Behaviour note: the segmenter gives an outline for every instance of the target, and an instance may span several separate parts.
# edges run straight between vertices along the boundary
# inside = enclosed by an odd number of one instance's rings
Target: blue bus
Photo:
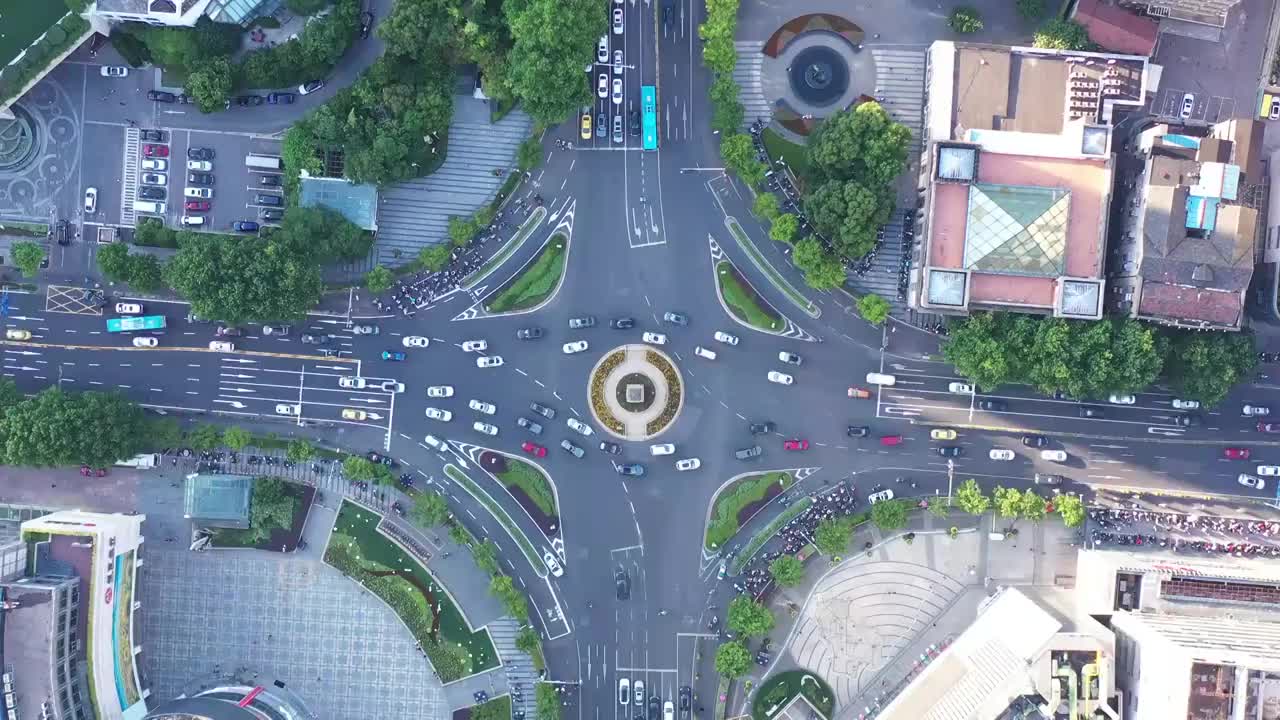
[[[130,317],[111,318],[107,320],[107,331],[113,333],[146,330],[157,330],[166,328],[166,316],[134,316]]]
[[[656,91],[653,85],[643,85],[641,90],[642,148],[647,151],[654,151],[658,148],[656,114]]]

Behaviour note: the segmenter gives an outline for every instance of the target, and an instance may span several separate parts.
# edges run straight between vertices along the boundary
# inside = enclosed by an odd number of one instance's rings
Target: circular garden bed
[[[590,409],[597,422],[613,435],[627,441],[645,441],[666,430],[677,418],[683,406],[682,384],[678,370],[667,355],[647,345],[635,344],[618,348],[607,353],[592,370],[589,383]]]
[[[680,377],[674,366],[663,353],[651,349],[646,352],[646,360],[660,371],[667,384],[667,396],[662,412],[658,417],[648,423],[646,427],[647,434],[651,436],[656,435],[666,429],[674,420],[682,406],[682,386]]]

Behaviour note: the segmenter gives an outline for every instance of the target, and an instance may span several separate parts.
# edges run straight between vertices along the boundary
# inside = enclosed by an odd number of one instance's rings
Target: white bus
[[[130,459],[117,461],[116,465],[120,467],[129,467],[139,469],[148,469],[153,468],[161,464],[160,456],[156,453],[146,453],[137,455]]]

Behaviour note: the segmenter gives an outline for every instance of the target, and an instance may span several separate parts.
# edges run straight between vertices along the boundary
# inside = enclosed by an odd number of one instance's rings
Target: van
[[[894,386],[896,383],[896,377],[892,375],[873,372],[869,372],[866,376],[867,383],[876,385],[889,386]]]
[[[130,459],[124,460],[118,460],[115,464],[120,467],[129,467],[137,469],[149,469],[158,466],[161,462],[159,454],[155,453],[145,453],[137,455]]]
[[[166,203],[150,201],[136,200],[134,203],[134,212],[146,214],[163,215],[166,213]]]
[[[202,216],[190,216],[184,215],[181,219],[181,223],[186,226],[205,226],[206,218]]]
[[[714,360],[718,357],[715,351],[704,348],[698,345],[695,349],[695,355],[710,360]]]

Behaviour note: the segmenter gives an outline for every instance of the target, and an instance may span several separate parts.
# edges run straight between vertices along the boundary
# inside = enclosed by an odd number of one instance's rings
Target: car
[[[428,337],[412,335],[411,336],[407,336],[402,339],[402,345],[406,347],[427,348],[430,343]]]
[[[602,440],[598,446],[599,450],[608,454],[615,455],[621,454],[622,449],[620,445],[616,443],[604,440]]]
[[[543,329],[536,327],[520,328],[516,334],[517,339],[524,340],[532,340],[541,338],[544,334]]]
[[[1110,394],[1108,401],[1113,404],[1124,405],[1134,405],[1136,402],[1136,396],[1132,394]]]
[[[259,178],[259,185],[265,187],[280,187],[282,184],[282,177],[279,175],[261,175]]]
[[[1057,485],[1062,484],[1065,480],[1064,476],[1053,474],[1047,474],[1035,473],[1034,477],[1034,481],[1036,484]]]
[[[619,49],[614,51],[613,56],[613,71],[615,75],[621,75],[624,70],[624,55],[623,50]]]
[[[291,330],[291,326],[283,324],[267,324],[262,327],[263,336],[284,336],[289,334]]]
[[[204,160],[188,160],[186,164],[187,170],[191,171],[210,172],[213,170],[213,166],[211,162]]]
[[[324,87],[324,82],[321,80],[317,80],[300,85],[297,90],[298,94],[303,95],[307,95],[315,92]]]
[[[585,436],[589,436],[593,434],[592,428],[588,425],[574,418],[567,418],[566,423],[568,427]]]
[[[793,377],[788,374],[776,371],[769,371],[767,375],[769,381],[775,383],[785,385],[792,385],[794,381]]]
[[[211,341],[209,344],[209,349],[213,351],[228,352],[233,352],[235,349],[234,343],[227,341]]]
[[[1081,405],[1078,409],[1077,413],[1080,418],[1101,418],[1105,417],[1105,413],[1102,408],[1093,406]]]
[[[1248,460],[1251,454],[1249,449],[1238,447],[1228,447],[1223,449],[1223,455],[1226,459],[1239,460]]]
[[[641,339],[645,342],[657,345],[665,345],[667,339],[665,334],[653,332],[644,332]]]
[[[233,230],[241,232],[255,232],[259,230],[259,224],[254,221],[234,221],[232,225]]]
[[[675,720],[674,715],[674,706],[672,702],[668,700],[663,703],[663,720]]]
[[[205,212],[210,210],[211,206],[210,202],[203,200],[186,200],[184,203],[185,210],[192,212]]]
[[[619,703],[624,706],[630,705],[630,681],[626,678],[620,678],[618,687],[619,697]],[[619,592],[621,592],[621,584],[619,587]],[[623,581],[619,580],[620,584]]]
[[[278,414],[288,416],[298,416],[300,413],[301,405],[297,404],[291,404],[281,403],[275,405],[275,412]]]
[[[988,454],[990,459],[998,461],[1010,461],[1016,458],[1015,454],[1012,450],[1000,448],[992,448]]]
[[[1242,408],[1242,414],[1246,416],[1255,417],[1270,416],[1271,410],[1269,406],[1246,404]]]
[[[585,456],[585,452],[583,449],[567,439],[561,441],[560,445],[563,449],[580,459]]]
[[[338,379],[339,387],[349,389],[364,389],[368,383],[365,378],[357,376],[343,376]]]
[[[163,158],[144,158],[141,162],[141,169],[147,171],[156,171],[163,172],[168,170],[168,160]]]
[[[97,196],[98,192],[95,187],[89,187],[85,190],[83,207],[86,214],[92,214],[96,212]]]
[[[1044,449],[1040,451],[1040,456],[1042,460],[1054,462],[1066,462],[1068,458],[1067,454],[1064,450],[1058,449]]]
[[[700,459],[695,457],[678,460],[675,464],[677,471],[687,471],[699,469],[701,464]]]
[[[986,399],[977,401],[977,408],[981,410],[990,411],[1006,411],[1008,406],[1006,402],[1002,400]]]
[[[1191,410],[1200,408],[1201,404],[1199,401],[1182,399],[1172,399],[1172,407],[1175,409]]]
[[[801,357],[795,354],[784,351],[780,351],[778,354],[778,358],[781,362],[797,366],[801,366],[802,362]]]
[[[556,411],[549,407],[534,401],[530,403],[530,408],[533,412],[537,413],[547,419],[554,419],[556,415]]]
[[[1276,423],[1258,422],[1256,428],[1258,432],[1269,433],[1280,433],[1280,423]]]
[[[761,456],[763,451],[761,447],[757,445],[756,445],[740,449],[735,451],[735,458],[741,460],[748,460]]]
[[[263,194],[256,194],[254,198],[254,202],[264,205],[278,207],[283,204],[283,198],[277,195]]]
[[[443,398],[452,397],[454,394],[454,390],[453,386],[447,385],[439,385],[437,386],[428,386],[426,390],[427,397],[434,398]]]
[[[645,685],[643,680],[637,679],[634,684],[634,694],[635,702],[638,708],[642,706],[644,702],[644,691]]]
[[[867,437],[869,434],[869,426],[861,426],[849,425],[846,429],[846,435],[849,437]]]
[[[935,448],[935,450],[939,456],[953,458],[963,456],[963,449],[958,446],[942,446]]]
[[[630,595],[630,580],[629,575],[620,568],[615,574],[616,597],[620,601],[624,601],[629,599]],[[626,705],[626,701],[622,701],[622,704]]]
[[[185,226],[202,226],[206,224],[206,218],[203,216],[191,216],[185,215],[181,217],[181,224]]]
[[[885,501],[892,500],[894,496],[893,490],[889,489],[884,490],[868,495],[868,502],[873,505],[880,502]]]
[[[164,142],[164,134],[161,130],[153,129],[140,129],[139,131],[140,139],[144,142]]]
[[[374,21],[374,16],[372,12],[366,11],[361,13],[360,18],[360,37],[363,39],[368,38],[371,29]]]
[[[536,422],[523,417],[518,417],[516,422],[517,426],[525,429],[535,435],[540,435],[542,432],[542,426]]]
[[[478,412],[491,415],[496,414],[496,406],[491,403],[480,401],[475,399],[471,399],[468,404],[469,408]]]
[[[1175,424],[1185,427],[1190,427],[1199,426],[1201,423],[1201,419],[1199,415],[1195,413],[1187,413],[1175,417],[1174,420]]]
[[[233,103],[240,107],[255,106],[259,106],[264,103],[264,98],[262,96],[254,95],[241,95],[234,98]]]
[[[487,356],[476,358],[476,364],[478,368],[489,368],[502,366],[505,362],[501,356],[494,355],[496,356]]]
[[[607,63],[609,59],[608,40],[608,35],[604,35],[599,38],[597,46],[597,62],[602,63]]]
[[[930,431],[930,438],[933,440],[955,440],[957,437],[957,431],[953,429],[941,428],[937,428]]]
[[[588,341],[582,340],[566,343],[562,347],[562,349],[564,354],[574,354],[586,351],[589,346]]]
[[[712,335],[716,341],[729,345],[735,346],[739,344],[739,338],[735,335],[721,331],[717,331]]]
[[[637,477],[642,477],[645,473],[645,469],[643,465],[636,463],[631,463],[627,464],[615,464],[615,470],[619,475]]]
[[[612,28],[613,34],[618,35],[623,34],[624,24],[624,14],[622,8],[614,8],[612,16]]]
[[[650,453],[654,456],[662,456],[674,454],[676,449],[674,444],[670,443],[664,443],[660,444],[654,444],[650,446]]]
[[[596,323],[594,316],[583,316],[568,319],[568,325],[569,329],[584,329],[594,327]]]
[[[590,112],[582,114],[580,124],[580,137],[584,140],[589,140],[592,135],[592,120]]]
[[[633,136],[639,136],[641,132],[641,119],[639,110],[631,110],[629,123],[630,133]]]
[[[620,78],[614,78],[612,82],[612,91],[611,95],[613,104],[619,106],[622,104],[623,96],[623,80]],[[619,122],[619,130],[620,128],[621,116],[615,116],[615,121]]]
[[[771,433],[775,431],[776,425],[771,421],[763,421],[749,424],[749,431],[754,435]]]
[[[858,399],[866,399],[871,397],[871,392],[869,389],[855,386],[851,386],[847,388],[847,397]]]
[[[534,443],[530,441],[525,441],[520,445],[523,451],[532,456],[540,458],[545,457],[547,452],[545,447]]]
[[[1273,98],[1273,101],[1269,109],[1269,119],[1275,120],[1280,118],[1280,99]]]
[[[102,66],[100,69],[100,73],[102,77],[116,78],[123,78],[128,76],[129,72],[129,68],[125,66]]]
[[[266,97],[268,104],[293,104],[296,98],[295,93],[283,92],[271,92]]]
[[[329,339],[328,335],[322,335],[307,333],[301,334],[300,339],[303,344],[320,345],[328,343]]]
[[[799,439],[784,440],[784,450],[793,451],[803,451],[809,449],[809,443],[807,440]]]
[[[208,186],[213,185],[215,180],[214,175],[208,173],[198,172],[196,173],[188,173],[187,182],[189,185]]]
[[[1242,485],[1260,490],[1265,489],[1265,481],[1260,478],[1243,473],[1238,475],[1238,482]]]
[[[165,188],[152,186],[139,186],[137,189],[138,196],[143,199],[158,200],[164,200],[167,196],[167,192]]]
[[[1191,117],[1194,107],[1194,95],[1191,93],[1186,93],[1183,98],[1180,113],[1180,117],[1185,120]]]
[[[373,325],[354,325],[350,328],[350,332],[354,335],[376,335],[380,334],[380,327]]]
[[[694,353],[697,356],[709,360],[714,360],[718,357],[716,351],[700,346],[695,346]]]
[[[481,351],[487,350],[488,346],[486,340],[470,340],[462,342],[461,347],[464,352]]]
[[[190,198],[201,198],[208,199],[212,197],[213,193],[210,188],[200,187],[188,187],[184,189],[184,196]]]
[[[406,357],[405,353],[401,351],[384,350],[381,354],[381,359],[385,361],[396,361],[394,362],[404,361]]]
[[[284,212],[278,209],[259,208],[259,215],[263,220],[272,221],[280,221],[283,217]]]
[[[140,183],[147,185],[151,185],[162,186],[167,184],[168,180],[167,175],[163,173],[143,173],[140,177]]]
[[[596,136],[599,138],[605,138],[608,133],[608,127],[607,125],[608,121],[607,116],[603,111],[596,116]]]
[[[381,383],[380,388],[384,391],[390,393],[403,393],[405,389],[404,384],[400,382],[391,380],[388,380]]]
[[[349,408],[344,408],[341,413],[341,417],[346,420],[363,421],[367,419],[367,414],[364,410]]]
[[[189,160],[211,160],[215,159],[215,152],[213,149],[205,147],[189,147],[186,154]]]
[[[1263,476],[1280,476],[1280,465],[1259,465],[1257,468],[1257,474]]]
[[[663,316],[664,321],[671,324],[684,327],[689,325],[689,318],[683,314],[670,311],[666,311]]]
[[[599,73],[597,80],[597,96],[602,99],[608,98],[609,94],[609,80],[608,73]]]
[[[169,148],[165,145],[143,144],[143,153],[145,157],[169,157]]]
[[[6,338],[12,340],[29,340],[32,338],[32,334],[29,330],[13,328],[6,329]]]
[[[689,686],[682,686],[679,688],[678,695],[679,707],[682,715],[688,713],[691,709],[692,688]]]
[[[173,103],[177,101],[176,95],[168,92],[152,90],[148,90],[146,94],[147,99],[156,102]]]
[[[949,392],[957,394],[974,394],[974,387],[968,383],[958,382],[951,382],[948,386]]]
[[[139,337],[135,337],[131,340],[134,347],[155,347],[159,344],[157,338],[149,336],[143,336]]]
[[[623,330],[632,329],[635,325],[635,319],[628,317],[623,317],[619,318],[616,318],[610,321],[610,327],[614,329]]]
[[[192,97],[184,93],[178,95],[178,103],[183,104],[194,104],[196,100]]]
[[[143,310],[143,305],[136,303],[115,303],[115,311],[117,314],[128,315],[133,315],[142,314]]]
[[[496,436],[498,433],[498,428],[491,424],[479,421],[473,422],[473,429],[478,432],[491,436]]]
[[[625,138],[623,127],[623,120],[620,115],[616,115],[613,117],[612,128],[612,138],[614,143],[622,144]]]

